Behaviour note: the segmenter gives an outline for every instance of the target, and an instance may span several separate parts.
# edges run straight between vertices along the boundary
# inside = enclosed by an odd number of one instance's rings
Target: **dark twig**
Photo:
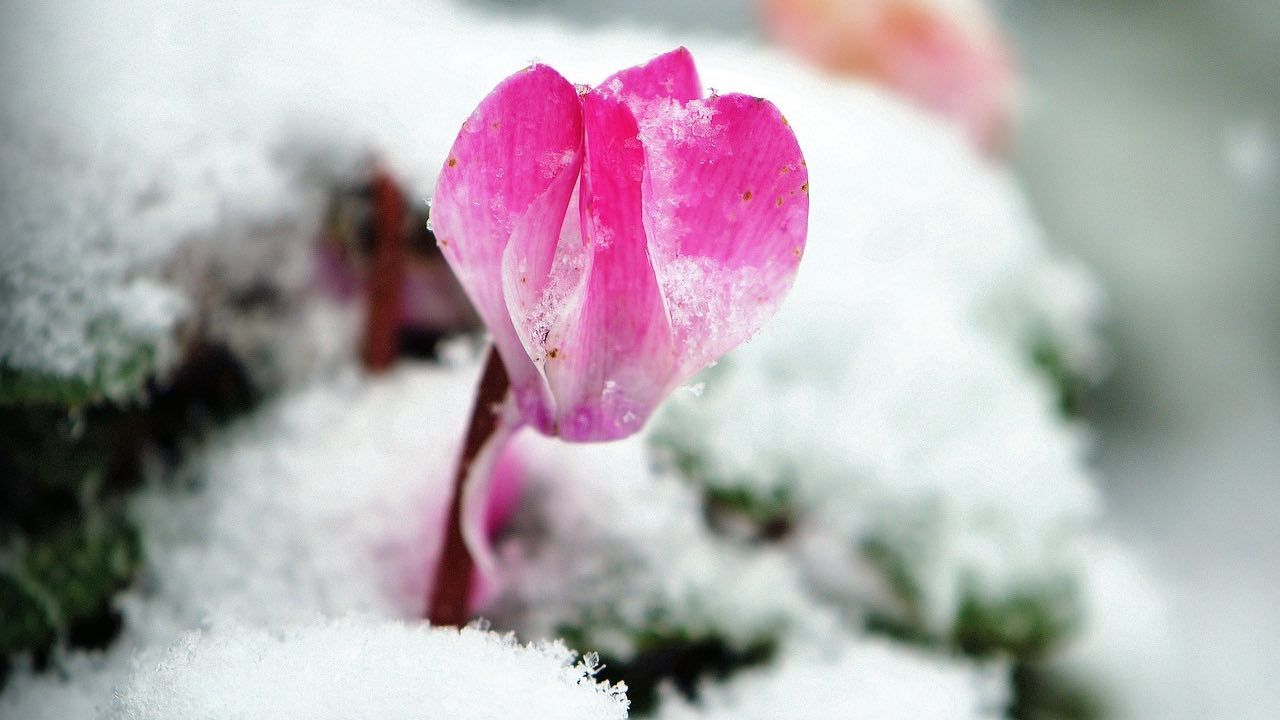
[[[372,184],[374,216],[374,242],[373,263],[369,281],[367,317],[362,353],[363,365],[371,372],[382,372],[389,368],[397,356],[397,336],[401,322],[403,289],[405,270],[405,209],[403,197],[398,186],[387,172],[380,170],[375,175]]]

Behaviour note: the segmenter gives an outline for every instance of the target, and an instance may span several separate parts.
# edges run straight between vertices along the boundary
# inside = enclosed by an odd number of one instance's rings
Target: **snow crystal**
[[[687,368],[702,368],[709,357],[719,357],[723,351],[741,340],[743,328],[759,328],[773,315],[781,298],[769,285],[758,269],[750,266],[726,268],[712,258],[689,256],[675,256],[655,265],[682,365]],[[767,302],[759,301],[761,297],[770,298]]]
[[[624,689],[593,681],[591,665],[573,662],[573,654],[560,644],[519,645],[511,638],[475,629],[434,629],[388,621],[347,620],[270,631],[243,627],[218,628],[186,635],[160,656],[146,659],[117,692],[109,717],[136,720],[184,718],[229,719],[234,718],[388,720],[434,717],[476,720],[495,718],[618,720],[628,717]]]

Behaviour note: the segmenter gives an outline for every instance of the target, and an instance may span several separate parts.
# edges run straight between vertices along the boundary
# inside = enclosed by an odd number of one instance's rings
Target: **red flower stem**
[[[446,522],[445,539],[434,577],[433,589],[429,601],[427,618],[434,625],[462,626],[469,619],[468,606],[474,561],[467,547],[463,531],[463,507],[469,485],[478,482],[488,483],[493,478],[479,476],[486,473],[491,474],[501,448],[494,445],[505,443],[510,436],[510,428],[504,429],[505,422],[501,415],[502,406],[508,395],[509,379],[496,348],[491,346],[479,384],[470,422],[454,479],[451,502]],[[486,450],[486,461],[477,465],[476,460]]]
[[[405,269],[405,240],[404,233],[405,209],[403,197],[397,184],[387,172],[380,170],[375,173],[372,183],[374,218],[374,246],[373,261],[368,288],[366,325],[361,358],[366,369],[375,373],[384,371],[391,366],[397,355],[397,335],[401,322],[401,311]]]

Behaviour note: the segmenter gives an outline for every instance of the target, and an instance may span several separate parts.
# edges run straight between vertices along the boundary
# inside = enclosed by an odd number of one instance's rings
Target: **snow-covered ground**
[[[1087,272],[1050,250],[1016,182],[949,130],[870,87],[821,76],[783,55],[739,40],[650,31],[564,29],[558,22],[506,19],[436,0],[361,10],[329,2],[277,6],[132,4],[6,8],[0,78],[10,90],[0,125],[6,183],[30,176],[34,190],[4,195],[2,291],[40,296],[64,313],[27,306],[6,331],[5,357],[39,371],[94,373],[94,362],[127,362],[130,348],[95,343],[104,323],[146,309],[132,339],[155,346],[155,362],[197,298],[173,258],[211,255],[230,268],[248,265],[298,292],[327,187],[376,154],[424,198],[460,123],[495,82],[536,58],[585,83],[684,42],[696,55],[705,85],[766,96],[784,110],[809,158],[812,206],[810,242],[793,295],[761,334],[677,397],[641,437],[583,448],[526,436],[527,495],[499,546],[501,589],[485,613],[529,643],[569,631],[585,650],[626,658],[644,637],[669,633],[776,646],[772,661],[706,688],[701,704],[669,696],[658,711],[677,718],[734,716],[768,696],[797,718],[818,707],[874,708],[878,717],[997,717],[1010,693],[1005,659],[976,661],[867,636],[863,626],[874,616],[934,637],[959,632],[967,610],[995,613],[1006,630],[1058,619],[1044,588],[1068,587],[1081,637],[1067,642],[1064,662],[1098,681],[1129,716],[1169,715],[1161,700],[1172,672],[1160,586],[1147,580],[1142,562],[1105,534],[1087,430],[1059,414],[1054,384],[1033,365],[1033,350],[1048,343],[1071,371],[1088,377],[1104,363],[1094,332],[1102,300]],[[547,716],[617,717],[617,693],[590,683],[562,650],[523,649],[483,634],[431,634],[416,626],[438,537],[434,531],[477,369],[473,347],[457,345],[443,366],[406,365],[376,380],[355,370],[350,311],[314,302],[267,340],[286,368],[280,396],[220,435],[135,505],[147,558],[143,579],[122,598],[125,633],[105,654],[71,652],[49,673],[16,672],[0,701],[2,717],[233,717],[237,706],[209,707],[228,692],[289,682],[301,704],[268,708],[274,717],[352,716],[348,704],[310,705],[328,684],[416,691],[410,659],[448,677],[435,701],[448,717],[502,717],[504,696],[547,678]],[[786,536],[768,542],[709,520],[704,499],[724,491],[750,511],[777,501],[789,524]],[[49,350],[64,346],[94,350],[63,369]],[[1000,614],[1030,599],[1031,617]],[[401,703],[382,716],[409,717],[415,706]],[[469,662],[443,664],[455,649]]]

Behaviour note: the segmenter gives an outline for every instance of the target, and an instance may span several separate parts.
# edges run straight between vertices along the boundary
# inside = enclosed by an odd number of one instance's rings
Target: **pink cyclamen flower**
[[[691,54],[683,47],[614,75],[595,89],[574,85],[546,65],[533,65],[500,82],[465,122],[443,167],[433,203],[432,221],[442,251],[489,329],[509,377],[521,418],[542,432],[576,441],[610,440],[637,432],[663,398],[689,377],[753,334],[778,306],[793,281],[806,241],[808,207],[807,168],[793,132],[777,108],[762,98],[738,94],[703,96]]]
[[[771,36],[827,69],[860,75],[898,92],[926,108],[956,123],[977,145],[989,151],[998,150],[1005,141],[1014,108],[1016,74],[1008,44],[983,0],[761,0],[762,18]]]

